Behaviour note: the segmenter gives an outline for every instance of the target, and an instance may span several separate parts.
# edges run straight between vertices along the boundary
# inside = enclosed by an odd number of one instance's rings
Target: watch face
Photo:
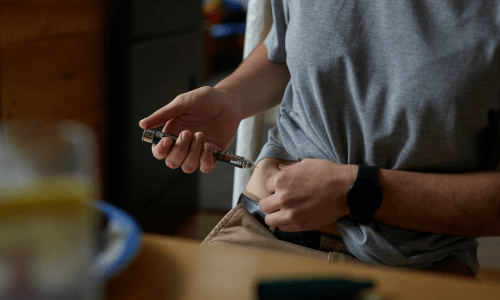
[[[371,217],[378,209],[381,205],[382,197],[381,191],[379,186],[372,181],[368,179],[364,178],[358,178],[348,191],[347,196],[347,204],[352,214],[358,216],[367,217]]]

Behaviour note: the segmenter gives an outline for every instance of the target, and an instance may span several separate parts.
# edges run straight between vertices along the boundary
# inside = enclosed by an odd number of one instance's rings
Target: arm
[[[238,103],[244,119],[250,117],[273,107],[281,103],[285,89],[290,79],[290,74],[288,68],[285,63],[277,63],[271,62],[268,58],[268,52],[263,42],[261,42],[242,64],[238,68],[235,72],[217,84],[214,88],[230,91],[240,95]]]
[[[383,201],[381,207],[374,216],[375,220],[397,227],[422,231],[465,236],[500,236],[500,172],[496,171],[465,173],[459,174],[435,174],[411,172],[392,170],[379,170],[379,181],[383,195]]]
[[[373,218],[377,221],[396,227],[420,231],[462,236],[500,236],[500,171],[491,171],[456,174],[435,174],[381,169],[379,173],[379,182],[383,195],[382,205]],[[278,227],[285,231],[303,231],[321,228],[334,223],[339,219],[350,214],[346,202],[347,187],[355,180],[358,166],[338,164],[330,161],[315,159],[306,159],[301,162],[290,166],[280,165],[280,171],[267,180],[267,190],[273,194],[260,200],[259,206],[264,213],[268,213],[265,220],[269,226]]]
[[[178,96],[171,102],[158,110],[148,117],[140,121],[139,126],[144,129],[157,127],[165,124],[163,131],[180,136],[174,146],[171,138],[165,138],[157,145],[152,146],[153,156],[160,160],[164,159],[167,166],[174,169],[182,166],[183,171],[187,173],[195,172],[199,165],[202,172],[210,172],[215,166],[212,154],[212,149],[225,150],[234,138],[241,120],[266,110],[280,103],[285,89],[290,77],[286,64],[272,63],[267,56],[267,49],[262,42],[239,67],[236,71],[214,87],[203,87]]]

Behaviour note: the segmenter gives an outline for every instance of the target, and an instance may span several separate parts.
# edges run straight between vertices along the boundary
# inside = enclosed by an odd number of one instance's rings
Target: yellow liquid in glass
[[[63,288],[72,289],[71,285],[82,278],[86,278],[92,266],[91,259],[94,247],[93,234],[95,230],[94,214],[96,210],[90,205],[91,195],[91,186],[87,180],[70,176],[66,177],[49,177],[38,180],[27,180],[21,183],[14,183],[0,189],[0,259],[8,262],[14,282],[10,288],[7,284],[4,289],[14,289],[16,285],[30,284],[36,290],[52,291]],[[31,274],[25,278],[31,278],[29,283],[15,283],[23,273]],[[2,295],[2,290],[0,285],[0,295]]]

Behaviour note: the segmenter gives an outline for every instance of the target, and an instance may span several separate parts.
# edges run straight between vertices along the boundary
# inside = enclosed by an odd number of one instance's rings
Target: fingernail
[[[168,143],[166,139],[165,138],[162,142],[162,146],[165,148],[169,147],[168,146]]]
[[[183,132],[182,135],[181,139],[184,141],[189,141],[190,135],[189,137],[189,132],[187,131],[185,132]]]
[[[210,145],[207,143],[205,143],[204,146],[204,151],[209,152],[210,150]]]
[[[201,142],[202,138],[202,134],[203,133],[199,132],[195,134],[195,138],[196,142]]]

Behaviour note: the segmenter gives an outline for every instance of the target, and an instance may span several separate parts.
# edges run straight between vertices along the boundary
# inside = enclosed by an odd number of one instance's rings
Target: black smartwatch
[[[359,223],[368,223],[376,212],[380,207],[382,202],[382,193],[378,181],[378,168],[374,166],[359,165],[359,168],[356,180],[348,187],[346,201],[350,211],[350,219]]]

